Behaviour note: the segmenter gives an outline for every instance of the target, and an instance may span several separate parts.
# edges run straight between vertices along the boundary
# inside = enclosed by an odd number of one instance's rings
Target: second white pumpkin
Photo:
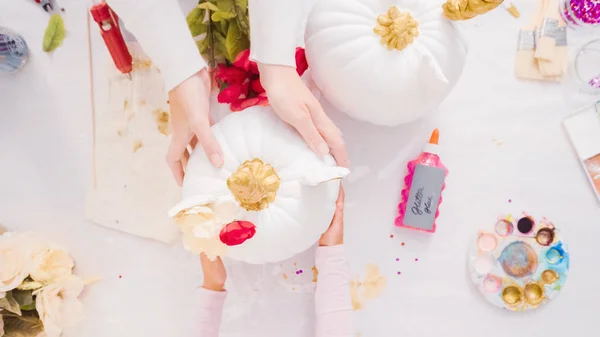
[[[315,6],[309,17],[305,36],[307,56],[315,82],[324,95],[335,107],[356,119],[379,125],[393,126],[413,121],[436,109],[458,80],[464,66],[467,52],[466,41],[453,22],[443,16],[441,2],[417,0],[320,0]],[[402,14],[401,18],[388,15],[394,6]],[[392,22],[384,22],[388,27],[381,27],[382,20],[386,21],[386,17],[379,18],[383,14]],[[392,47],[405,47],[401,50],[387,48]],[[391,32],[384,37],[382,31]]]

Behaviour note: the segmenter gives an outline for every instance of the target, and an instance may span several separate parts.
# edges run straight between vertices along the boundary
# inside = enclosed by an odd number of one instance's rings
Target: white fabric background
[[[420,336],[588,336],[594,331],[598,300],[597,281],[599,277],[597,239],[600,235],[600,208],[561,126],[562,119],[585,103],[565,85],[518,82],[512,74],[517,29],[532,11],[532,1],[516,1],[524,16],[517,21],[501,9],[463,25],[471,44],[467,65],[456,88],[442,105],[439,114],[424,121],[392,129],[375,127],[355,122],[324,104],[346,135],[354,173],[347,183],[346,242],[353,273],[363,273],[366,263],[376,263],[390,280],[383,294],[356,314],[357,332],[363,337]],[[62,0],[68,32],[64,45],[51,55],[41,52],[41,41],[48,16],[28,1],[0,1],[0,24],[22,33],[33,51],[30,62],[19,75],[0,77],[0,223],[19,230],[36,230],[70,249],[77,262],[77,273],[86,276],[101,276],[105,280],[88,288],[83,298],[87,315],[81,326],[66,337],[145,336],[193,336],[194,289],[201,281],[198,261],[176,245],[172,247],[108,230],[84,221],[84,198],[89,181],[91,148],[89,66],[87,54],[86,2]],[[532,313],[518,314],[501,311],[485,303],[470,284],[466,272],[466,251],[477,229],[502,213],[523,211],[550,218],[568,238],[572,255],[571,275],[563,292],[552,304]],[[310,277],[298,281],[309,285],[291,292],[289,284],[281,284],[279,268],[291,270],[294,262],[310,274],[310,253],[277,266],[233,267],[229,276],[236,281],[230,299],[238,304],[228,311],[224,336],[265,337],[275,336],[310,337],[312,319]],[[392,228],[406,161],[417,154],[434,126],[441,129],[442,158],[450,170],[436,234],[427,236]]]

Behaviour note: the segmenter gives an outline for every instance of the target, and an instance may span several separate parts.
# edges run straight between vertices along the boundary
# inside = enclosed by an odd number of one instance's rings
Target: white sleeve
[[[275,64],[296,67],[295,56],[295,50],[298,45],[298,34],[300,27],[303,8],[301,0],[249,0],[249,10],[251,50],[250,59],[265,64]]]
[[[126,27],[136,38],[144,50],[160,70],[165,82],[166,90],[169,91],[206,66],[206,62],[202,58],[192,37],[181,9],[176,0],[107,0],[107,2],[124,23]]]

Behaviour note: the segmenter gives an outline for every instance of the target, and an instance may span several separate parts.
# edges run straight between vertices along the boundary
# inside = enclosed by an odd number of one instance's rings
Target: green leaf
[[[236,21],[232,21],[229,26],[229,29],[225,41],[225,47],[227,54],[227,58],[230,63],[233,63],[237,55],[242,51],[249,48],[249,44],[248,40],[243,37],[240,32],[238,25]]]
[[[204,54],[208,49],[209,43],[208,39],[203,39],[205,40],[197,41],[196,44],[198,49],[200,53],[200,54]]]
[[[235,5],[245,11],[249,10],[248,9],[248,0],[235,0]]]
[[[62,18],[59,14],[53,14],[50,18],[49,22],[44,34],[43,43],[43,51],[50,52],[54,50],[59,47],[62,43],[65,37],[66,33],[64,26],[64,22]]]
[[[216,30],[220,32],[224,35],[226,35],[226,33],[228,30],[228,21],[221,21],[218,23],[219,29]]]
[[[8,311],[17,315],[21,316],[21,310],[19,304],[15,299],[13,296],[12,292],[7,292],[4,298],[0,299],[0,308],[2,308]]]
[[[231,11],[232,8],[234,4],[234,1],[232,0],[216,0],[216,4],[218,8],[222,11]]]
[[[14,298],[20,307],[21,310],[26,310],[24,311],[36,309],[35,308],[35,302],[33,299],[32,290],[12,290],[13,298]]]
[[[217,11],[219,12],[214,12],[211,17],[211,19],[215,22],[217,22],[230,19],[236,17],[237,14],[236,13],[221,11]]]
[[[219,7],[218,7],[210,2],[207,1],[207,2],[202,3],[197,5],[197,8],[199,8],[213,11],[215,12],[220,10]]]
[[[203,23],[196,23],[188,28],[190,28],[190,31],[193,37],[199,36],[199,35],[207,33],[208,29],[208,25]]]
[[[186,18],[187,23],[190,28],[196,24],[199,20],[201,22],[205,15],[205,10],[201,8],[196,7],[189,12]]]

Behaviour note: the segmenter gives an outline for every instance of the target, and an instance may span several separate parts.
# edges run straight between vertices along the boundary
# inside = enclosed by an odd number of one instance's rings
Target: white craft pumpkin
[[[413,121],[436,109],[458,80],[464,65],[467,52],[466,41],[453,22],[443,16],[442,3],[434,0],[319,0],[310,14],[305,35],[306,53],[315,82],[326,98],[338,109],[358,120],[365,121],[378,125],[392,126]],[[389,16],[394,6],[398,11]],[[376,32],[388,34],[382,38]],[[388,45],[401,49],[388,49]]]
[[[346,168],[337,167],[333,158],[329,155],[322,159],[308,148],[306,144],[296,132],[276,116],[270,107],[255,106],[238,113],[230,114],[212,128],[213,132],[224,152],[224,164],[222,168],[213,167],[202,150],[194,151],[189,160],[183,185],[183,201],[171,210],[169,215],[176,219],[182,231],[186,248],[196,254],[204,252],[211,258],[223,256],[250,263],[276,262],[286,259],[311,247],[329,226],[333,216],[341,179],[350,173]],[[256,234],[251,238],[237,246],[227,246],[218,238],[223,226],[235,220],[249,221],[256,226]]]

